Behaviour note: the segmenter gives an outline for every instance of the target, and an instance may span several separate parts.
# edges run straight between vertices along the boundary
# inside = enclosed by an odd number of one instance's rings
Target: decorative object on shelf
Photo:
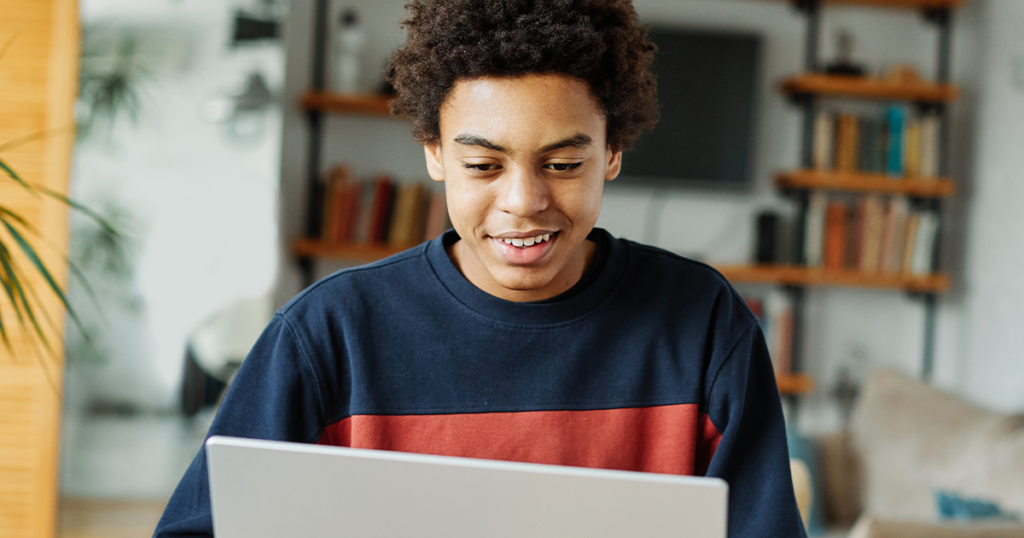
[[[339,23],[334,32],[334,77],[332,86],[335,91],[345,94],[356,94],[364,91],[362,72],[362,55],[366,40],[365,35],[359,23],[358,13],[352,8],[347,8],[340,14]]]
[[[763,211],[758,214],[757,218],[755,264],[772,264],[781,262],[783,258],[780,252],[781,246],[781,218],[776,212],[770,211]]]
[[[212,99],[203,104],[201,114],[207,121],[223,124],[224,134],[228,141],[237,146],[250,147],[258,144],[266,135],[269,121],[267,112],[275,106],[276,100],[261,71],[252,71],[246,76],[244,86],[240,91],[232,95]]]
[[[234,16],[231,46],[235,47],[257,43],[274,42],[280,39],[281,22],[287,9],[284,0],[257,0],[247,9],[239,9]]]
[[[866,69],[861,65],[856,63],[853,59],[853,51],[855,43],[855,39],[852,33],[847,29],[841,29],[837,37],[837,58],[825,66],[825,72],[832,75],[863,76],[866,74]]]

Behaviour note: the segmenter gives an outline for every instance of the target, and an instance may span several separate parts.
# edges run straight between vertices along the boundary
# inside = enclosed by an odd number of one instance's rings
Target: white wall
[[[1020,94],[1005,84],[1001,90],[987,87],[1005,79],[1006,73],[980,76],[984,66],[1013,51],[1024,55],[1024,45],[1012,27],[1024,6],[1012,0],[972,0],[955,17],[953,80],[964,88],[965,98],[953,108],[951,165],[963,195],[950,203],[943,257],[955,280],[954,291],[942,299],[938,322],[936,383],[991,405],[1024,407],[1024,375],[1007,376],[1005,368],[1014,361],[1007,328],[1024,321],[1020,294],[1005,294],[1012,266],[1013,249],[983,247],[979,235],[1001,242],[988,228],[998,228],[1006,238],[1006,220],[1015,221],[1019,235],[1024,218],[1012,215],[1013,198],[988,181],[1008,181],[1016,167],[1012,144],[1024,141],[1010,111],[1021,111]],[[800,114],[776,90],[777,81],[802,69],[805,23],[786,3],[754,0],[634,0],[639,14],[648,22],[694,27],[758,32],[764,37],[753,188],[747,193],[726,193],[678,189],[664,191],[610,184],[598,224],[619,235],[718,263],[744,262],[751,259],[755,213],[769,207],[790,214],[793,205],[776,193],[771,184],[771,174],[799,164]],[[870,367],[889,366],[917,376],[921,365],[923,334],[923,308],[920,300],[891,291],[812,289],[807,294],[806,369],[818,379],[819,392],[807,399],[800,420],[806,429],[836,428],[838,417],[826,395],[839,366],[863,357]],[[825,10],[822,59],[832,58],[837,30],[848,27],[856,37],[855,57],[876,70],[896,62],[914,64],[926,78],[935,72],[937,33],[919,14],[897,10],[830,7]],[[309,82],[312,0],[295,0],[290,21],[282,175],[282,235],[284,242],[301,235],[304,203],[306,126],[295,102]],[[421,149],[411,141],[404,123],[394,120],[332,116],[328,121],[325,167],[344,160],[362,175],[385,170],[407,180],[426,178]],[[354,6],[361,12],[371,42],[370,63],[379,66],[404,37],[395,23],[402,18],[404,0],[340,1],[333,7]],[[282,256],[283,279],[277,291],[279,304],[299,290],[294,261]],[[657,226],[646,226],[645,217],[657,196],[666,200]],[[979,159],[989,165],[974,167],[975,140],[992,140]],[[976,130],[974,115],[980,95],[987,108]],[[982,44],[988,26],[997,23],[1004,29]],[[338,266],[322,263],[317,274],[325,274]],[[987,321],[977,322],[983,312],[989,313]],[[969,236],[963,233],[970,218]]]
[[[111,143],[91,142],[76,146],[73,181],[74,195],[88,202],[112,194],[130,209],[138,224],[125,232],[134,239],[137,270],[132,286],[142,305],[139,314],[115,314],[103,324],[102,344],[112,352],[104,366],[71,364],[69,392],[79,391],[77,398],[155,409],[176,405],[187,337],[208,315],[236,299],[269,293],[277,275],[277,201],[280,146],[280,110],[275,107],[268,115],[266,135],[257,144],[242,146],[227,141],[221,126],[203,120],[199,111],[206,101],[236,90],[241,79],[254,68],[263,71],[272,89],[282,87],[283,57],[279,46],[228,50],[234,0],[82,0],[82,20],[88,27],[144,29],[178,35],[187,49],[185,62],[172,71],[155,71],[142,86],[142,117],[137,127],[121,121],[114,130]]]
[[[961,368],[961,388],[978,401],[1000,409],[1022,411],[1024,403],[1024,279],[1024,213],[1020,210],[1024,196],[1024,34],[1020,31],[1024,17],[1024,3],[1012,0],[989,0],[982,14],[986,39],[978,84],[978,115],[974,143],[976,147],[975,179],[969,202],[970,217],[966,231],[966,250],[964,280],[965,351]]]

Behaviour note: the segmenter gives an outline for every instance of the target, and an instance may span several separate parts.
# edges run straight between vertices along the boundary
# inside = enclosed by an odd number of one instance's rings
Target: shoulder
[[[340,270],[320,279],[301,292],[279,310],[277,314],[294,321],[310,313],[336,309],[368,295],[372,296],[389,295],[396,292],[396,286],[412,284],[424,278],[426,266],[424,255],[426,243],[420,245],[369,264]]]
[[[677,305],[704,310],[709,313],[726,310],[735,317],[736,322],[747,326],[756,319],[744,300],[719,271],[707,264],[663,249],[619,238],[629,254],[629,266],[624,280],[631,293],[645,293],[675,301]]]

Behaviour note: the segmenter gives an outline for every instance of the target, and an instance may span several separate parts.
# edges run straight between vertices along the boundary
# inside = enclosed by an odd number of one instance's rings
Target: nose
[[[518,217],[528,217],[544,211],[548,206],[550,200],[547,182],[527,167],[517,167],[508,170],[501,180],[501,189],[498,202],[501,210]]]

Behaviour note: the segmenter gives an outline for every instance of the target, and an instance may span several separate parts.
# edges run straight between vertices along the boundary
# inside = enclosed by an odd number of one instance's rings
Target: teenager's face
[[[428,169],[432,179],[445,182],[448,207],[453,225],[462,239],[448,251],[451,259],[469,281],[491,295],[517,302],[547,299],[568,290],[579,280],[593,256],[594,244],[584,241],[598,219],[604,182],[614,179],[620,171],[621,153],[608,147],[604,114],[584,82],[562,75],[529,75],[515,78],[488,77],[456,82],[440,111],[440,144],[425,146]]]

